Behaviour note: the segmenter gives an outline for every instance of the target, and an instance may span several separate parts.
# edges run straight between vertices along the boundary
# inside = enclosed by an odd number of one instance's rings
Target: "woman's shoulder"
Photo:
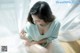
[[[26,27],[29,28],[34,27],[34,24],[30,23],[31,22],[26,22]]]
[[[54,25],[60,25],[60,23],[58,19],[56,19],[51,23]]]
[[[29,22],[26,22],[23,29],[26,33],[27,32],[31,31],[31,30],[34,25]]]
[[[57,19],[55,19],[55,25],[61,25],[59,20]]]

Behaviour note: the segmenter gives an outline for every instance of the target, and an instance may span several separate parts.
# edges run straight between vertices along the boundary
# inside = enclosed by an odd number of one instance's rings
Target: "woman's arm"
[[[24,44],[28,46],[32,45],[31,44],[30,40],[26,37],[26,33],[27,34],[23,29],[20,33],[20,38],[24,40]]]
[[[39,44],[40,45],[48,42],[46,41],[48,40],[44,39],[39,41],[38,42],[34,41],[31,42],[30,46],[35,44]]]
[[[38,44],[42,44],[47,42],[47,38],[46,38],[44,39],[43,39],[37,42]]]
[[[20,38],[24,40],[25,40],[25,44],[31,46],[29,45],[38,44],[42,44],[47,42],[47,38],[41,40],[37,42],[33,41],[29,41],[29,40],[26,36],[27,33],[23,30],[20,32]]]
[[[52,42],[52,40],[57,38],[58,36],[60,25],[60,23],[58,21],[55,25],[55,27],[52,32],[53,32],[51,36],[50,37],[49,36],[47,40],[48,44],[50,42]]]

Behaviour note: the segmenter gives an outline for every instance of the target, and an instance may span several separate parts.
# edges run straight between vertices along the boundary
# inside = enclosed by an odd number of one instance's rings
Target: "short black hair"
[[[54,14],[53,16],[52,13],[51,9],[48,3],[44,1],[39,1],[35,3],[30,10],[27,20],[31,23],[34,24],[33,20],[31,15],[36,15],[45,22],[52,22],[55,18]]]

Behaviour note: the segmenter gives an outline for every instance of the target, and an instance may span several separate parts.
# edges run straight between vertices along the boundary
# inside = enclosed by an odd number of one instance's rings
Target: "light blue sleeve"
[[[54,28],[52,33],[50,37],[48,37],[47,42],[48,43],[52,41],[52,40],[57,38],[58,36],[59,29],[60,27],[60,23],[58,21],[55,25],[55,28]]]
[[[26,23],[23,29],[26,33],[27,34],[26,37],[27,38],[31,41],[32,41],[32,38],[30,34],[30,30],[31,26],[30,23]],[[28,35],[28,36],[27,37],[27,35]]]

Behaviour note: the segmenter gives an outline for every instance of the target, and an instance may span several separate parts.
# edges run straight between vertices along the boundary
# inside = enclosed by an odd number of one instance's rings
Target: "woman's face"
[[[32,15],[33,22],[38,25],[42,26],[46,24],[42,19],[38,19],[40,18],[36,15]]]

